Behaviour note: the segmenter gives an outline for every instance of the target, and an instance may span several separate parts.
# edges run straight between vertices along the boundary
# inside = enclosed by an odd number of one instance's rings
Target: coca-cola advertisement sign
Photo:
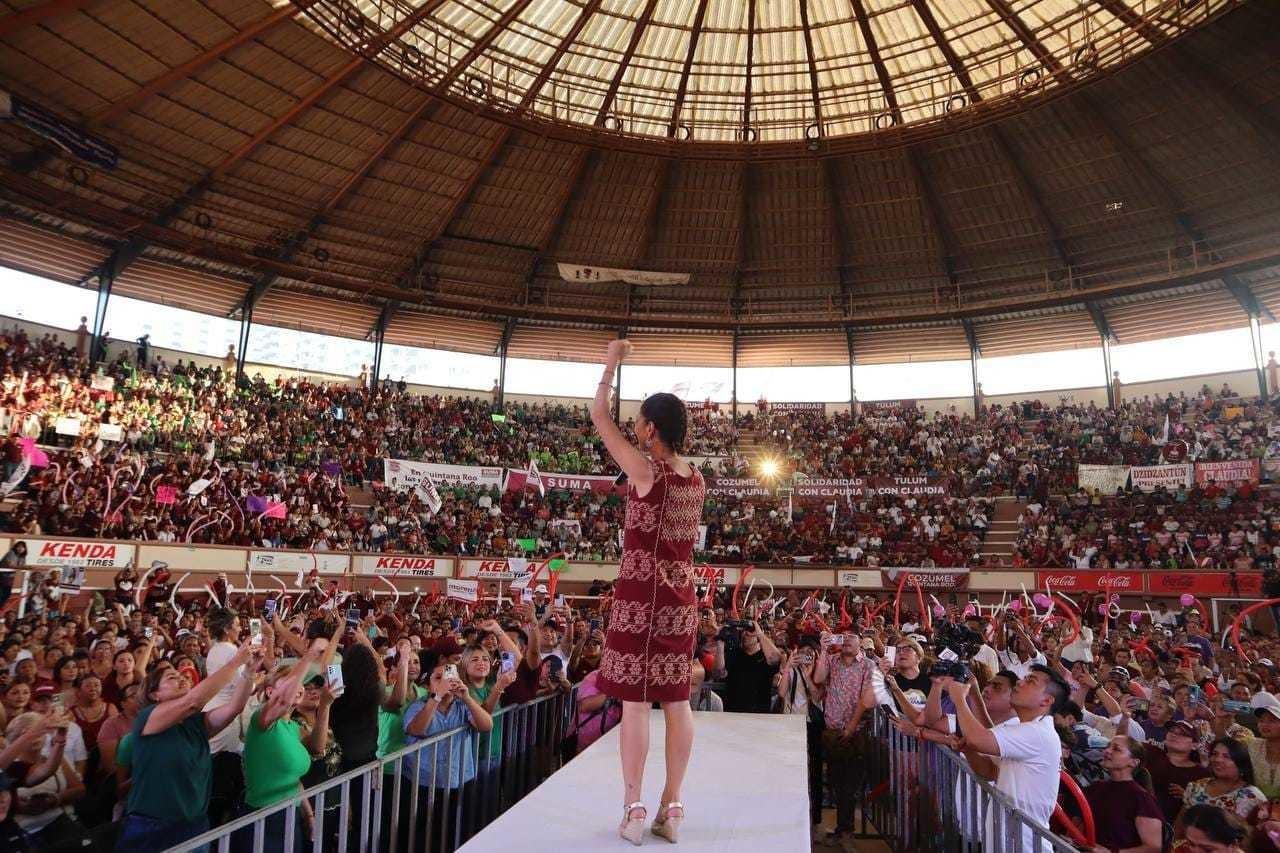
[[[706,495],[711,496],[725,496],[741,498],[746,497],[769,497],[773,493],[771,488],[764,485],[756,478],[709,477],[705,479],[706,485]]]
[[[969,578],[968,568],[929,569],[881,569],[881,579],[884,587],[896,589],[899,583],[903,583],[903,574],[907,574],[904,586],[904,597],[907,589],[914,589],[917,582],[922,590],[935,591],[954,591],[967,589]]]
[[[1134,571],[1119,571],[1073,570],[1064,569],[1036,572],[1036,588],[1043,590],[1047,585],[1056,591],[1071,592],[1096,592],[1103,591],[1139,593],[1144,590],[1143,573]]]
[[[1152,572],[1147,575],[1148,592],[1153,595],[1179,596],[1186,593],[1198,596],[1215,597],[1257,597],[1262,595],[1262,577],[1260,573],[1248,572],[1189,572]]]

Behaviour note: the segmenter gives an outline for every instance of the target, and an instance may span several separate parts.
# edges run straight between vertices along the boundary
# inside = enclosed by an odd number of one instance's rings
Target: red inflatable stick
[[[918,603],[925,628],[931,632],[932,627],[932,620],[925,603],[921,585],[916,577],[910,576],[916,591]]]
[[[1060,776],[1060,781],[1072,794],[1081,811],[1083,827],[1077,827],[1066,815],[1060,804],[1054,807],[1053,819],[1072,839],[1076,844],[1087,850],[1091,850],[1096,845],[1096,832],[1092,812],[1088,802],[1076,781],[1067,771],[1063,770]]]
[[[735,583],[731,599],[731,614],[734,619],[740,619],[738,603],[738,595],[741,588],[742,584],[755,568],[752,564],[743,568],[739,576],[737,583]]]
[[[1230,631],[1233,647],[1237,650],[1241,650],[1241,645],[1239,637],[1240,626],[1245,618],[1250,614],[1264,607],[1278,605],[1280,605],[1280,598],[1273,598],[1257,602],[1243,609],[1233,621],[1230,627]],[[1206,628],[1209,624],[1205,622]]]
[[[900,627],[901,622],[900,617],[900,613],[901,597],[904,586],[909,576],[907,573],[903,573],[901,578],[898,584],[894,604],[894,625],[895,629]]]
[[[847,597],[847,590],[841,594],[839,606],[840,619],[838,627],[842,633],[852,628],[854,623],[852,618],[846,609]]]

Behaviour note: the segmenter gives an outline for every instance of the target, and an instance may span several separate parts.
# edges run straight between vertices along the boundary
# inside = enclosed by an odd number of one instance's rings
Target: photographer
[[[1013,691],[1011,701],[1017,720],[992,728],[985,726],[970,708],[968,701],[971,684],[950,680],[946,688],[956,708],[957,726],[968,747],[992,758],[997,768],[996,788],[1013,800],[1015,807],[1032,821],[1046,828],[1057,801],[1062,748],[1051,715],[1067,701],[1069,689],[1061,677],[1045,666],[1032,665],[1029,673],[1021,679]],[[1023,849],[1036,849],[1030,831],[1024,831]]]
[[[782,654],[768,635],[754,619],[736,624],[733,620],[720,633],[717,644],[716,669],[725,674],[726,689],[725,710],[729,712],[766,713],[770,711],[774,677],[778,672]]]

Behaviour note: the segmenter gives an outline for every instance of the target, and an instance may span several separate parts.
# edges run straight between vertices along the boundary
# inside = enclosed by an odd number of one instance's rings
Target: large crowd
[[[506,791],[501,709],[560,694],[577,703],[562,749],[566,757],[589,746],[620,720],[621,709],[596,688],[603,642],[612,616],[607,582],[573,602],[550,600],[540,585],[527,600],[395,600],[325,590],[297,602],[214,586],[212,595],[156,600],[121,581],[115,591],[64,597],[22,617],[10,606],[0,623],[0,841],[6,850],[155,850],[257,809],[263,809],[426,738],[457,730],[456,752],[432,783],[401,764],[412,783],[432,786],[455,818],[429,849],[453,850],[483,825],[482,790]],[[1269,801],[1280,798],[1280,640],[1244,622],[1239,645],[1207,630],[1199,606],[1151,610],[1134,619],[1100,617],[1096,597],[1077,600],[1081,622],[1048,619],[1044,601],[998,612],[958,602],[921,612],[909,598],[895,619],[892,594],[849,599],[842,591],[780,592],[772,600],[733,603],[733,590],[719,587],[701,608],[690,702],[695,710],[803,715],[809,722],[811,815],[816,828],[835,813],[828,842],[851,848],[857,805],[879,781],[865,773],[870,721],[888,707],[904,734],[956,750],[998,783],[1018,754],[985,747],[982,732],[1035,720],[1054,743],[1045,785],[1076,827],[1082,808],[1056,780],[1060,764],[1084,791],[1102,849],[1160,850],[1163,837],[1196,837],[1207,807],[1224,827],[1262,844],[1277,827],[1266,815]],[[973,674],[965,682],[936,668],[951,646],[944,624],[965,625],[981,640],[963,654]],[[299,836],[323,832],[337,842],[335,818],[304,806],[298,813]],[[281,849],[283,811],[267,825],[268,850]],[[345,692],[338,696],[324,673],[338,661]],[[1028,813],[1048,821],[1034,795],[1022,790]],[[1267,595],[1280,594],[1280,575],[1270,574]]]

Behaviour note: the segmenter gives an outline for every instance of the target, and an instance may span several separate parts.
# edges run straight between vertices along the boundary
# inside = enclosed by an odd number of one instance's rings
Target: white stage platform
[[[681,797],[688,810],[677,846],[647,832],[643,846],[680,853],[808,853],[810,849],[805,722],[801,716],[712,713],[695,713],[695,745]],[[635,849],[617,835],[623,804],[619,759],[619,727],[615,727],[461,848],[459,853],[566,853],[570,851],[621,851]],[[649,752],[642,797],[653,816],[664,782],[664,724],[662,712],[652,711]]]

